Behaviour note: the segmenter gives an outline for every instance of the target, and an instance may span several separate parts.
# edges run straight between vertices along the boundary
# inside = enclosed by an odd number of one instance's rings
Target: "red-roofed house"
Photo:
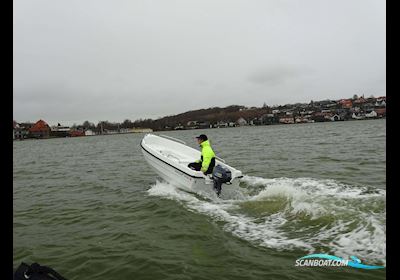
[[[48,124],[44,121],[42,120],[40,120],[36,122],[29,130],[30,135],[35,138],[49,138],[50,132],[50,128]]]
[[[343,108],[352,108],[352,100],[350,99],[342,99],[338,102],[342,107]]]

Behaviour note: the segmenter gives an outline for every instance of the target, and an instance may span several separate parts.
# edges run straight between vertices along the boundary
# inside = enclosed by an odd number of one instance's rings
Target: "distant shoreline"
[[[164,132],[179,131],[200,130],[217,129],[232,128],[255,127],[261,127],[283,125],[298,125],[307,124],[328,123],[332,123],[332,121],[327,121],[323,122],[303,123],[278,123],[262,125],[247,125],[228,127],[221,127],[205,128],[185,129],[181,129],[175,130],[177,129],[165,130],[156,130],[151,132]],[[134,132],[108,133],[91,135],[79,136],[56,137],[40,138],[13,139],[13,141],[42,140],[60,139],[71,138],[80,138],[96,136],[103,136],[135,134],[139,134],[152,133],[148,131],[142,131],[140,132]],[[356,120],[358,119],[352,119],[340,121],[335,121],[335,123],[338,123],[352,121],[363,121],[382,120],[386,120],[386,117],[382,117],[380,118],[370,118],[362,119]]]

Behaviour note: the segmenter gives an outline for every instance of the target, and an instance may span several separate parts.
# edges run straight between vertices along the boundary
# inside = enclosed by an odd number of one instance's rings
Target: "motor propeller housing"
[[[223,183],[227,183],[231,181],[232,177],[231,171],[230,170],[225,168],[220,165],[216,165],[213,170],[212,175],[214,191],[215,190],[217,194],[217,196],[219,196],[221,192],[221,188]]]

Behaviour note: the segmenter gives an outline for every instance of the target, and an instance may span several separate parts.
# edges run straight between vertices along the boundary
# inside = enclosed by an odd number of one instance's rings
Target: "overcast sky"
[[[14,119],[18,121],[35,121],[42,118],[52,125],[60,122],[64,124],[82,123],[85,119],[96,123],[101,120],[121,121],[125,119],[154,118],[181,113],[189,110],[236,104],[261,107],[265,101],[269,105],[304,102],[315,100],[347,98],[361,94],[378,96],[386,95],[386,4],[384,0],[196,0],[107,0],[14,0],[13,78],[14,96]]]

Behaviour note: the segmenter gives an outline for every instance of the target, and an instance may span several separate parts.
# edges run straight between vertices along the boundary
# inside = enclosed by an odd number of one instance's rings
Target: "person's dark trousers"
[[[194,163],[189,163],[188,167],[194,170],[199,171],[201,170],[202,163],[200,162],[192,162]]]
[[[212,174],[213,170],[215,166],[215,158],[212,158],[209,166],[207,170],[204,174],[206,175],[208,174]]]
[[[202,162],[192,162],[194,163],[189,163],[188,167],[194,170],[199,171],[201,170]],[[212,158],[209,166],[207,170],[204,174],[211,174],[215,165],[215,158]]]

